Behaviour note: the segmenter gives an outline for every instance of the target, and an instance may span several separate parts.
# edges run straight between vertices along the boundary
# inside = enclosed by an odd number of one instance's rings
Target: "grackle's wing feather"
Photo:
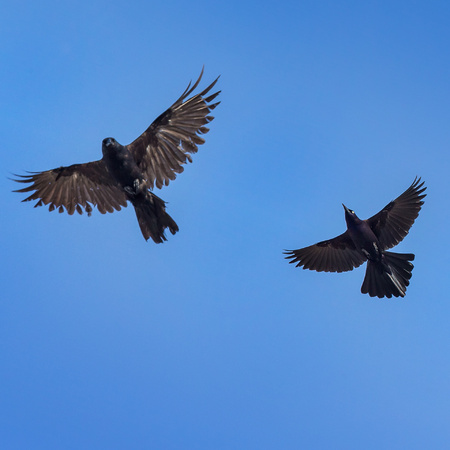
[[[290,263],[295,263],[297,268],[303,266],[304,269],[328,272],[340,272],[349,271],[361,265],[366,259],[361,253],[357,251],[355,246],[348,233],[348,231],[332,239],[320,242],[311,246],[296,250],[285,251],[286,259],[290,259]]]
[[[382,210],[367,220],[367,222],[377,237],[384,250],[391,248],[401,242],[408,233],[418,215],[423,203],[423,198],[427,195],[422,193],[427,189],[421,179],[416,177],[413,183],[405,192],[385,206]]]
[[[203,75],[203,70],[192,88],[190,83],[184,92],[174,104],[157,118],[147,129],[147,130],[127,147],[133,154],[137,164],[144,174],[150,188],[156,187],[160,188],[176,178],[176,174],[184,170],[183,165],[192,161],[191,154],[198,152],[198,146],[206,141],[199,135],[208,133],[209,129],[205,125],[214,119],[208,114],[221,102],[211,103],[221,91],[207,95],[217,82],[218,78],[201,92],[186,100],[189,95],[196,89]]]

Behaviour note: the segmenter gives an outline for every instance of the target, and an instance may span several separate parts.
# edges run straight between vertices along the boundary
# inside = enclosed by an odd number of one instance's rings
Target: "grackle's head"
[[[353,224],[360,221],[360,220],[354,211],[348,208],[343,204],[342,204],[344,208],[345,212],[345,217],[347,224],[348,225]]]

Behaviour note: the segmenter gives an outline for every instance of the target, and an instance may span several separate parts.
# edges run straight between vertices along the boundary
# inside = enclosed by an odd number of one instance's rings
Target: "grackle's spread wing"
[[[180,173],[184,170],[183,165],[192,161],[191,154],[196,153],[199,146],[206,141],[199,135],[205,134],[210,130],[205,125],[214,119],[208,114],[221,102],[211,103],[221,91],[210,94],[209,93],[216,83],[218,78],[201,92],[186,100],[199,84],[203,74],[203,70],[192,88],[190,83],[184,92],[176,102],[156,119],[141,136],[126,147],[132,152],[138,166],[143,172],[150,188],[156,187],[160,188],[176,178],[176,174]]]
[[[290,259],[289,263],[295,263],[297,268],[303,266],[303,269],[307,269],[327,272],[340,272],[349,271],[361,265],[367,258],[357,251],[355,246],[348,233],[346,232],[332,239],[320,242],[311,246],[296,250],[285,251],[286,259]]]
[[[405,192],[385,206],[382,210],[367,220],[367,222],[377,237],[384,250],[393,247],[403,240],[416,219],[423,204],[423,198],[427,195],[423,193],[426,189],[421,179],[416,177],[413,183]]]
[[[92,206],[96,206],[100,213],[112,212],[128,205],[123,191],[109,174],[103,161],[101,160],[82,164],[77,164],[41,172],[30,172],[26,175],[15,175],[20,178],[13,180],[22,183],[30,184],[14,192],[32,192],[32,194],[22,201],[38,200],[35,206],[49,205],[49,210],[58,209],[61,214],[65,210],[71,215],[76,211],[81,215],[84,209],[90,216],[92,210]]]

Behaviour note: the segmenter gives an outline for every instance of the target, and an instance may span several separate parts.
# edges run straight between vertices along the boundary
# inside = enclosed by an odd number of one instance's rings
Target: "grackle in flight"
[[[285,251],[286,259],[304,269],[329,272],[338,272],[349,271],[361,265],[367,260],[367,267],[365,277],[361,289],[362,294],[368,293],[372,297],[404,297],[412,275],[414,254],[403,254],[385,251],[400,243],[408,233],[418,215],[423,204],[424,192],[426,188],[421,180],[416,178],[413,183],[405,192],[385,206],[382,210],[367,220],[362,220],[358,218],[354,211],[344,206],[347,231],[336,237],[302,249]]]
[[[90,216],[94,205],[103,214],[126,207],[128,200],[134,207],[141,232],[146,240],[152,238],[155,243],[161,243],[166,240],[165,233],[167,227],[173,235],[179,230],[178,226],[166,211],[165,207],[166,203],[151,191],[155,186],[159,189],[176,178],[176,174],[183,172],[183,165],[192,161],[191,154],[198,152],[198,146],[206,142],[199,134],[206,134],[209,130],[205,125],[214,119],[208,114],[221,102],[211,103],[221,91],[209,94],[216,83],[217,79],[200,93],[188,98],[198,86],[203,74],[203,68],[199,77],[192,87],[190,83],[184,92],[172,106],[155,119],[145,132],[128,145],[122,146],[113,138],[105,138],[102,143],[103,157],[99,160],[87,163],[68,166],[41,172],[31,172],[27,175],[18,175],[17,182],[31,184],[14,192],[33,192],[24,201],[38,200],[35,206],[49,205],[49,211],[56,209],[61,213],[65,210],[71,215],[76,211],[81,215],[84,209]]]

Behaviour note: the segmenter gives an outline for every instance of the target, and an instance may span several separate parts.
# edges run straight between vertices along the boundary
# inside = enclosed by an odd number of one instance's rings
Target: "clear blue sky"
[[[11,449],[450,449],[450,325],[449,278],[450,3],[446,1],[262,1],[185,2],[75,1],[16,1],[3,4],[0,19],[0,115],[2,164],[1,191],[0,412],[0,448]],[[197,76],[205,64],[204,86],[220,74],[221,100],[205,144],[177,180],[159,192],[181,231],[162,245],[144,242],[131,207],[109,215],[68,216],[20,202],[25,196],[12,193],[11,173],[44,170],[100,158],[102,138],[112,136],[125,145],[138,136]],[[343,202],[366,219],[404,191],[418,174],[426,181],[428,197],[416,223],[397,250],[416,254],[412,281],[405,299],[373,299],[360,293],[364,267],[340,275],[297,270],[283,259],[282,250],[303,247],[345,231]]]

